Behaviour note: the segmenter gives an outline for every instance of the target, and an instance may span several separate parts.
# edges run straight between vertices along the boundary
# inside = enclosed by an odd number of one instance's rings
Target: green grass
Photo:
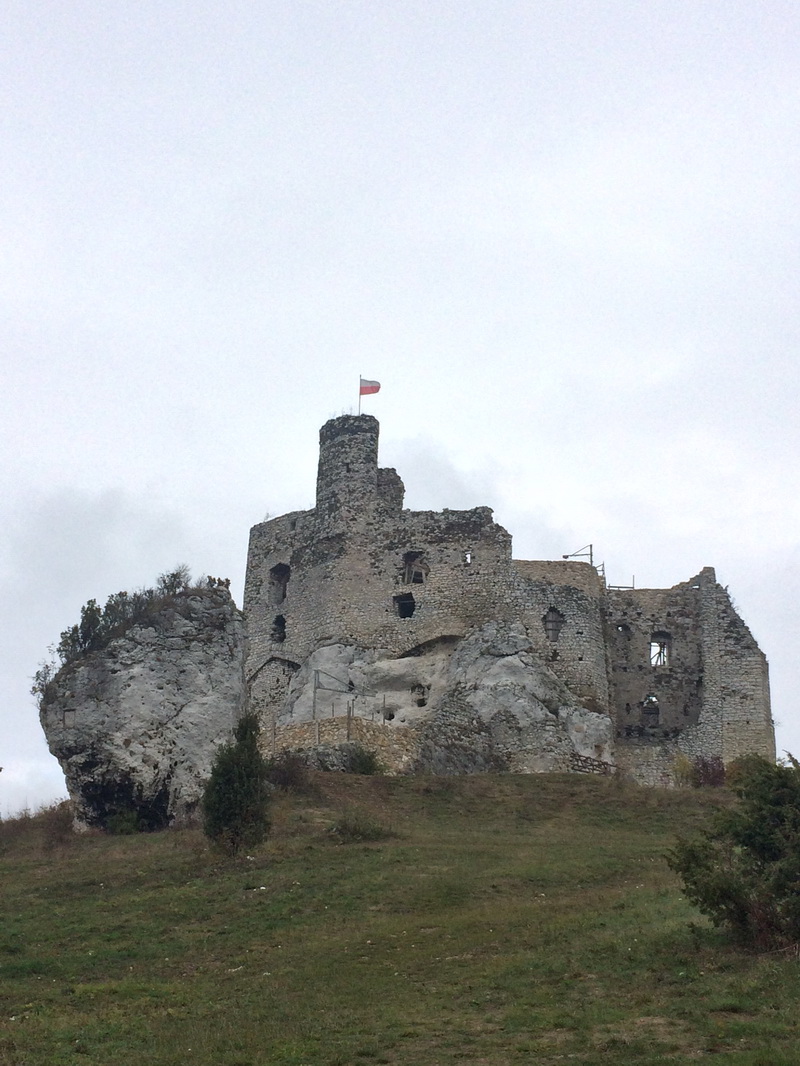
[[[540,1063],[691,1063],[706,1059],[733,1066],[779,1066],[800,1063],[800,973],[796,957],[747,954],[730,946],[689,907],[662,858],[675,835],[699,823],[724,794],[648,791],[584,777],[499,775],[452,779],[365,777],[317,774],[314,794],[279,796],[274,803],[272,836],[250,856],[226,861],[195,831],[66,839],[49,815],[0,824],[0,1063],[4,1066],[178,1066],[337,1066]]]

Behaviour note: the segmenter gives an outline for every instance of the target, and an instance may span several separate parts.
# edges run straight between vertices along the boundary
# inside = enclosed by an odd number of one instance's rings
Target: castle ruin
[[[208,587],[189,586],[165,598],[106,644],[66,661],[41,693],[40,718],[51,750],[62,765],[79,827],[108,826],[121,814],[151,828],[194,818],[217,750],[247,707],[259,714],[266,753],[295,748],[320,767],[344,769],[361,745],[373,751],[389,771],[438,773],[582,771],[608,773],[621,768],[643,784],[672,786],[681,760],[703,757],[729,761],[751,752],[775,759],[766,659],[710,568],[668,590],[613,588],[592,564],[576,560],[524,561],[511,559],[511,538],[485,507],[437,512],[403,509],[404,485],[394,470],[378,468],[378,422],[362,415],[334,418],[321,429],[316,505],[252,527],[242,616],[225,583],[209,578]]]
[[[245,672],[250,706],[262,717],[266,747],[317,749],[355,739],[376,750],[389,769],[463,771],[494,768],[520,770],[624,768],[643,783],[671,784],[677,755],[719,757],[726,763],[743,754],[775,755],[766,659],[710,566],[688,581],[664,590],[610,588],[593,564],[574,560],[526,561],[512,559],[510,533],[493,521],[491,509],[414,511],[403,509],[404,484],[395,470],[378,467],[378,421],[367,414],[331,419],[322,427],[315,507],[260,523],[251,529],[244,606],[249,644]]]

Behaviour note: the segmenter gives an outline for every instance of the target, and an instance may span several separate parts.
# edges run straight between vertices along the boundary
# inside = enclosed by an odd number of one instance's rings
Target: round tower
[[[317,481],[316,504],[318,516],[327,518],[350,515],[355,516],[363,513],[376,503],[378,488],[378,448],[379,426],[377,419],[369,415],[346,415],[328,421],[320,430],[320,450]]]

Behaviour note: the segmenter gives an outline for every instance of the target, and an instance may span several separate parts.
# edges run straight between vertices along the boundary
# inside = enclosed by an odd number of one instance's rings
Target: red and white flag
[[[380,389],[380,382],[377,381],[360,378],[360,396],[378,393]]]

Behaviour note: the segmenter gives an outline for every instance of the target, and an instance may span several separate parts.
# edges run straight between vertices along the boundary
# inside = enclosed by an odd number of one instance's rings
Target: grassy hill
[[[473,1064],[728,1063],[743,1066],[796,1066],[800,1061],[800,963],[788,954],[757,956],[733,949],[685,902],[662,857],[677,833],[690,830],[727,798],[723,792],[658,792],[580,776],[483,776],[464,778],[371,778],[317,774],[313,793],[281,795],[275,802],[273,835],[253,856],[223,861],[196,830],[147,835],[67,837],[57,812],[0,823],[0,1062],[5,1066],[178,1066],[308,1066]]]

